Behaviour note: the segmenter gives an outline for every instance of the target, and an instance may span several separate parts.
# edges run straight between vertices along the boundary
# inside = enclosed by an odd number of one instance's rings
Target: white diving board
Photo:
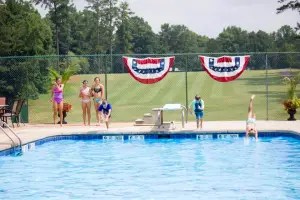
[[[176,103],[177,104],[166,104],[161,108],[155,108],[151,110],[156,111],[157,111],[157,117],[159,124],[158,124],[159,126],[163,125],[164,121],[163,123],[163,111],[173,111],[180,110],[181,112],[182,126],[184,129],[185,121],[187,122],[187,118],[186,117],[187,113],[186,114],[185,116],[185,111],[187,112],[187,111],[185,107],[186,106],[184,106],[180,104]]]

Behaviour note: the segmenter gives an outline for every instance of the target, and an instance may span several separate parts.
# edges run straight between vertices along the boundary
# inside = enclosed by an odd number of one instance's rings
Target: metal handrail
[[[0,128],[5,135],[10,139],[12,143],[11,147],[15,147],[16,145],[14,141],[2,127],[1,125]]]
[[[188,109],[183,105],[181,105],[185,112],[185,121],[187,124],[188,118]]]
[[[0,125],[1,125],[0,127],[2,131],[12,142],[13,147],[16,147],[17,146],[15,142],[12,138],[7,132],[3,127],[2,129],[2,124],[6,126],[14,136],[18,139],[19,143],[19,147],[21,148],[22,146],[22,142],[19,136],[17,136],[17,135],[9,126],[9,125],[1,120],[0,121]]]
[[[181,117],[183,117],[182,120],[182,127],[184,128],[185,127],[185,123],[187,123],[188,117],[188,111],[186,107],[182,105],[181,106],[183,113],[181,114],[185,115]]]
[[[185,123],[187,123],[187,118],[188,112],[187,108],[183,105],[181,105],[181,109],[182,107],[185,115],[184,117],[185,119]]]

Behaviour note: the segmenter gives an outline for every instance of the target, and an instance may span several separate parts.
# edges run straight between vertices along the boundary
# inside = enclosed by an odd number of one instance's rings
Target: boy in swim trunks
[[[106,99],[102,99],[102,103],[99,107],[98,109],[102,116],[102,119],[104,119],[106,124],[107,130],[109,127],[109,121],[111,117],[112,108],[111,104],[108,103]]]
[[[248,118],[246,122],[246,137],[253,136],[254,136],[257,141],[258,138],[258,132],[256,128],[256,116],[253,110],[253,101],[255,97],[255,95],[252,95],[250,99],[250,101],[248,109]]]
[[[191,103],[189,107],[190,112],[192,113],[191,107],[193,109],[196,119],[196,121],[197,129],[202,128],[203,121],[204,109],[204,102],[201,98],[200,96],[196,95],[194,100]]]

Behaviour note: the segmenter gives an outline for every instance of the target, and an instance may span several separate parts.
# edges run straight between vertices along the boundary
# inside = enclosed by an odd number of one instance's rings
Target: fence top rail
[[[300,52],[225,52],[207,53],[202,53],[198,52],[200,53],[170,53],[154,54],[156,53],[150,54],[97,54],[77,55],[45,55],[25,56],[8,56],[0,57],[0,59],[6,59],[27,58],[31,59],[44,58],[63,58],[82,57],[97,57],[114,56],[180,56],[199,55],[239,55],[243,54],[250,55],[256,55],[254,54],[260,55],[264,54],[268,55],[275,54],[300,54]]]

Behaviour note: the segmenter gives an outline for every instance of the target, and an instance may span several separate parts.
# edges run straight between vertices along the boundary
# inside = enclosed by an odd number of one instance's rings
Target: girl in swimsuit
[[[61,78],[56,78],[56,81],[54,83],[53,87],[52,87],[51,100],[53,104],[53,116],[54,124],[56,124],[57,109],[59,111],[60,117],[60,126],[62,126],[63,113],[63,92],[64,84],[61,84]]]
[[[93,97],[95,110],[96,112],[97,125],[100,125],[100,118],[101,120],[100,111],[99,113],[98,109],[101,104],[102,100],[104,97],[104,86],[100,83],[100,79],[99,77],[95,77],[94,80],[94,84],[92,85],[91,92]]]
[[[246,122],[246,137],[248,137],[250,135],[254,135],[256,140],[258,139],[258,132],[256,128],[256,116],[253,110],[253,101],[255,97],[255,95],[252,95],[250,99],[250,101],[248,109],[248,118]]]
[[[88,124],[90,127],[91,112],[90,107],[91,109],[91,102],[90,98],[91,94],[90,87],[87,86],[88,81],[85,80],[84,79],[82,88],[80,90],[79,96],[81,99],[82,110],[83,114],[83,118],[84,126],[86,126],[86,114],[88,117]]]

